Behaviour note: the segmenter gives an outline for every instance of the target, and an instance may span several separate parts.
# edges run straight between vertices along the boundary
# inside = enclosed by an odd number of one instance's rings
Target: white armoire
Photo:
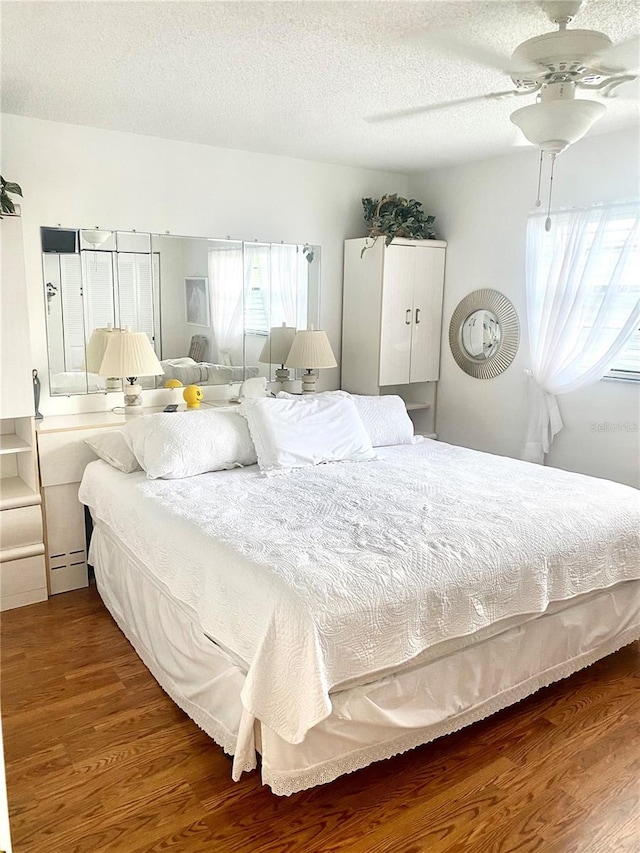
[[[433,433],[435,410],[435,384],[439,377],[443,294],[446,241],[395,239],[389,246],[381,236],[372,247],[372,238],[345,240],[342,357],[342,388],[352,393],[371,395],[396,393],[403,398],[419,432]]]

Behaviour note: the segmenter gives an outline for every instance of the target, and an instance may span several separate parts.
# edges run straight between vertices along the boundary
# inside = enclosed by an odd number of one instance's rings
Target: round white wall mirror
[[[483,379],[492,378],[500,374],[511,364],[519,346],[519,325],[516,312],[511,302],[501,293],[487,288],[470,293],[458,304],[451,318],[449,329],[449,342],[453,357],[460,368],[473,377]]]
[[[471,313],[464,321],[461,331],[461,342],[468,357],[483,361],[489,359],[496,353],[499,347],[501,338],[501,330],[499,320],[493,312],[485,309],[480,309]]]

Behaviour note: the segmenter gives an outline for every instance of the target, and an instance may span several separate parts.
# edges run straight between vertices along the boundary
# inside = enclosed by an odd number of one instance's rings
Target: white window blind
[[[108,325],[116,326],[115,317],[112,252],[81,251],[84,298],[86,315],[87,339],[95,328],[104,328]]]
[[[85,340],[82,287],[82,280],[80,258],[77,254],[59,255],[60,269],[60,281],[64,335],[64,370],[68,372],[84,370]]]
[[[154,321],[153,288],[151,258],[149,254],[119,252],[117,256],[118,278],[119,323],[120,327],[130,326],[134,331],[142,331],[146,333],[153,344],[154,338]]]
[[[245,316],[245,334],[262,335],[268,335],[270,330],[270,260],[269,247],[253,247],[248,251],[245,261],[246,265]]]

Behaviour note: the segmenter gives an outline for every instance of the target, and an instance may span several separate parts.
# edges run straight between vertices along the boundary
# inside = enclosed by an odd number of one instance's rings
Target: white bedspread
[[[181,381],[183,385],[193,384],[204,385],[220,385],[241,382],[245,379],[259,375],[259,368],[250,366],[235,366],[202,362],[198,362],[188,357],[169,359],[161,361],[164,372],[162,379],[163,383],[170,379]]]
[[[307,731],[331,713],[330,689],[402,666],[436,643],[466,636],[506,617],[544,611],[550,603],[640,577],[640,493],[630,487],[426,440],[416,445],[384,449],[375,461],[321,466],[276,478],[263,478],[255,468],[213,473],[178,481],[147,481],[142,474],[121,474],[100,461],[87,466],[79,496],[175,596],[190,608],[208,634],[247,665],[248,673],[242,695],[243,707],[289,743],[301,743]]]

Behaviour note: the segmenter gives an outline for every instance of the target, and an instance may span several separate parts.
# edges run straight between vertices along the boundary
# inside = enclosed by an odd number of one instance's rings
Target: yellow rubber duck
[[[200,402],[203,398],[203,391],[198,385],[189,385],[184,389],[183,396],[188,409],[196,409],[200,407]]]

